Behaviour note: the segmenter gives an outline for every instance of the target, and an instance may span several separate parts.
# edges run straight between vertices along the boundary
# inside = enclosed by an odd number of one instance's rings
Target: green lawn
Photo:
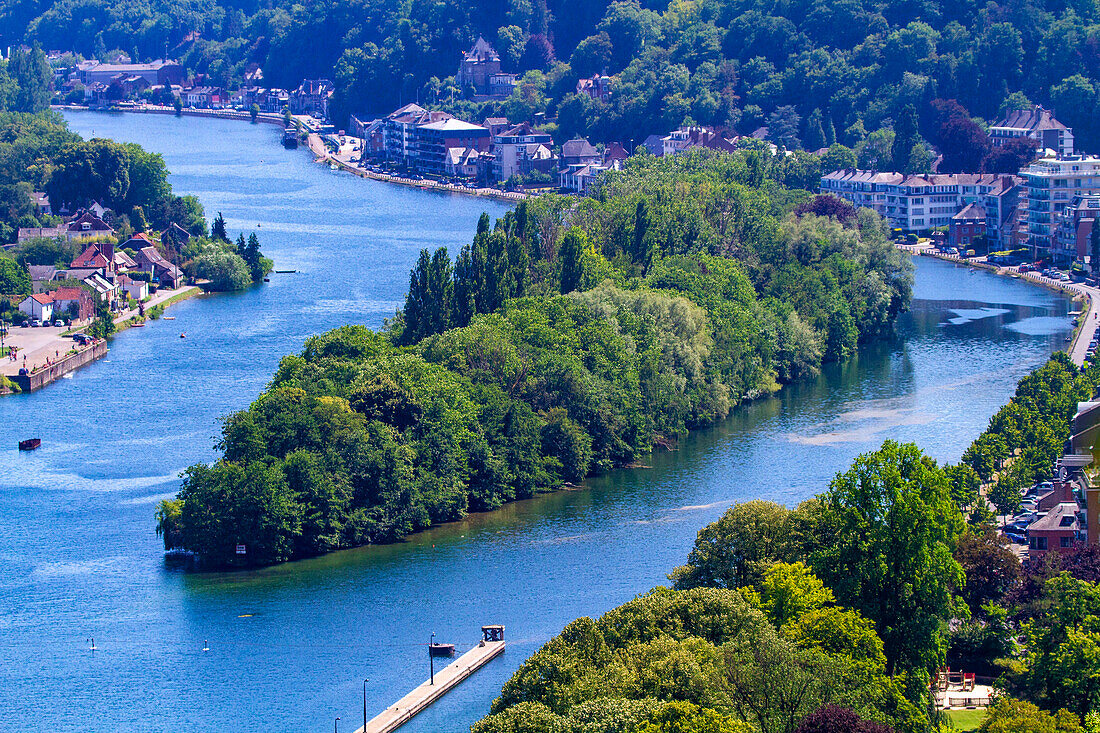
[[[947,715],[957,731],[964,733],[975,731],[984,719],[986,714],[986,710],[948,710]]]

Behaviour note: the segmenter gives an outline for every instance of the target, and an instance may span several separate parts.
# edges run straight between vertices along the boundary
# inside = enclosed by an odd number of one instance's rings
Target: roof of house
[[[187,242],[191,237],[191,233],[176,223],[172,222],[166,229],[161,232],[161,239],[163,240],[166,235],[170,237],[181,237]]]
[[[1079,508],[1075,502],[1063,502],[1052,507],[1046,515],[1038,519],[1028,527],[1028,533],[1035,531],[1044,531],[1074,529],[1080,529],[1080,524],[1077,515]]]
[[[75,286],[64,287],[59,288],[51,293],[54,302],[74,300],[79,300],[87,295],[87,291]]]
[[[460,166],[476,164],[482,154],[476,148],[462,147],[452,147],[447,149],[447,163],[453,166]]]
[[[986,216],[985,208],[977,204],[970,203],[952,217],[953,221],[985,220]]]
[[[387,116],[392,119],[395,119],[402,116],[410,114],[421,114],[427,111],[422,107],[414,103],[409,103],[399,108]]]
[[[18,229],[17,236],[17,241],[21,242],[33,238],[50,238],[63,237],[67,230],[65,225],[61,225],[56,227],[22,227]]]
[[[565,142],[562,146],[562,155],[565,157],[596,157],[600,155],[598,151],[586,138],[577,138]]]
[[[105,268],[110,264],[97,244],[92,244],[73,260],[71,264],[71,268]]]
[[[86,211],[68,223],[67,228],[68,232],[94,231],[113,232],[114,230],[100,218],[89,211]],[[83,224],[89,224],[88,230],[84,230]]]
[[[133,248],[136,247],[140,249],[141,247],[150,246],[154,244],[150,237],[145,232],[140,232],[135,234],[120,246]]]
[[[57,271],[56,267],[49,265],[29,265],[27,268],[32,281],[48,281],[53,279]]]
[[[52,303],[53,299],[51,293],[37,293],[28,297],[42,305],[46,305]]]
[[[486,128],[451,117],[450,118],[419,125],[419,129],[432,130],[437,130],[447,132],[464,132],[468,133],[477,132],[489,133]]]
[[[1069,128],[1054,117],[1054,111],[1046,109],[1038,104],[1031,108],[1023,110],[1016,110],[1010,113],[995,125],[991,127],[991,131],[1002,129],[1024,130],[1031,132],[1046,130],[1068,130]]]
[[[483,37],[479,36],[470,51],[466,52],[464,55],[465,60],[470,61],[499,61],[499,56],[495,50]]]
[[[628,158],[630,154],[619,142],[611,142],[606,145],[604,155],[604,160],[624,160]]]

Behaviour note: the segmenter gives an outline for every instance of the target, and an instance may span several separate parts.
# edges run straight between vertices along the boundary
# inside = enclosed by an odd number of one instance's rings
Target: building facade
[[[448,150],[452,148],[478,151],[488,151],[490,144],[490,134],[487,128],[453,118],[449,118],[418,126],[416,130],[416,153],[418,170],[430,174],[445,175],[449,158]]]
[[[1053,110],[1049,110],[1037,105],[1029,109],[1014,111],[989,129],[990,139],[994,146],[1000,147],[1015,139],[1030,138],[1035,141],[1036,150],[1052,150],[1056,155],[1065,156],[1074,154],[1074,140],[1072,129],[1055,119]]]
[[[822,177],[819,191],[846,199],[858,207],[873,209],[889,221],[892,227],[912,232],[926,231],[940,227],[949,227],[953,217],[970,204],[979,204],[986,212],[988,234],[991,246],[999,249],[1012,245],[1013,223],[1017,215],[1019,178],[993,174],[907,174],[849,169],[828,173]],[[992,209],[994,224],[989,224],[989,213]]]
[[[1056,214],[1054,235],[1051,254],[1056,264],[1071,264],[1076,259],[1090,258],[1090,263],[1095,267],[1096,263],[1091,263],[1090,238],[1100,212],[1100,195],[1076,196],[1073,201]]]
[[[1043,158],[1020,171],[1026,186],[1026,200],[1022,207],[1021,214],[1025,222],[1022,232],[1036,257],[1052,256],[1056,250],[1057,232],[1061,212],[1077,198],[1100,194],[1100,157],[1075,155],[1055,158]]]

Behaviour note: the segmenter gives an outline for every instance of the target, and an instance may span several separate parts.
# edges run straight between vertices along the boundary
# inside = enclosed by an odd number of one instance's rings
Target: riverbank
[[[348,158],[330,153],[323,138],[319,133],[311,131],[297,116],[294,121],[299,131],[307,131],[307,146],[315,158],[316,163],[334,165],[339,169],[361,178],[417,188],[422,190],[444,192],[497,200],[512,203],[529,198],[529,194],[488,187],[473,188],[426,179],[419,180],[375,172],[358,167]],[[52,109],[60,111],[126,113],[137,114],[173,115],[202,118],[253,122],[250,113],[231,110],[183,109],[177,113],[174,107],[147,105],[99,110],[79,105],[53,105]],[[284,126],[285,122],[284,116],[270,113],[260,113],[254,122]]]
[[[174,107],[159,105],[141,105],[130,107],[115,107],[100,109],[95,109],[82,105],[70,105],[51,105],[51,109],[59,111],[122,113],[181,116],[253,122],[250,113],[233,110],[216,110],[184,108],[177,113]],[[260,113],[254,122],[283,126],[285,123],[282,114],[266,113]]]
[[[979,269],[1012,279],[1023,280],[1070,297],[1076,302],[1083,304],[1080,314],[1076,317],[1073,334],[1068,338],[1065,350],[1076,365],[1082,366],[1086,360],[1088,346],[1095,326],[1100,325],[1100,288],[1073,282],[1068,283],[1048,277],[1038,272],[1019,273],[1016,267],[1001,267],[987,262],[981,258],[968,258],[957,255],[944,254],[934,250],[930,244],[897,244],[898,248],[915,256],[926,256],[970,268]]]
[[[108,350],[106,342],[99,340],[85,346],[78,345],[72,339],[73,334],[84,331],[93,323],[89,321],[75,328],[60,328],[50,327],[10,329],[5,339],[5,347],[14,347],[17,351],[17,358],[11,361],[5,357],[0,365],[0,374],[17,384],[23,392],[39,390],[64,376],[105,356]],[[197,286],[185,286],[180,288],[159,290],[144,305],[146,314],[154,308],[165,308],[199,294],[203,291]],[[124,310],[114,318],[116,335],[136,325],[132,319],[139,315],[138,308]],[[0,391],[0,395],[13,393],[9,391]],[[26,370],[26,374],[20,374],[21,370]]]
[[[362,178],[414,187],[422,190],[455,193],[470,196],[475,196],[509,202],[515,202],[530,198],[529,194],[502,190],[489,187],[474,188],[425,179],[414,179],[371,171],[357,166],[348,158],[342,158],[339,154],[335,155],[329,151],[322,136],[316,133],[309,133],[307,140],[308,148],[315,156],[315,163],[335,165],[340,169]]]

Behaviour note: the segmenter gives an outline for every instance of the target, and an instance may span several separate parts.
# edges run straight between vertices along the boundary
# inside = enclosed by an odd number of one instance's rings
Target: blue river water
[[[363,548],[247,573],[189,574],[166,566],[152,520],[157,501],[175,494],[179,472],[194,462],[214,460],[220,420],[258,396],[283,355],[299,350],[305,337],[349,322],[377,327],[401,305],[409,270],[421,247],[458,247],[471,238],[480,212],[502,215],[500,203],[364,181],[314,165],[306,153],[281,150],[277,128],[188,118],[73,113],[68,121],[79,133],[136,142],[165,156],[176,192],[197,194],[211,217],[221,210],[232,233],[255,230],[279,270],[298,270],[248,292],[191,299],[169,309],[175,318],[115,337],[108,357],[37,393],[0,399],[0,731],[303,731],[352,730],[361,724],[363,679],[372,716],[426,678],[428,635],[469,648],[486,622],[507,625],[507,652],[403,729],[411,733],[464,731],[481,716],[521,661],[578,615],[597,615],[664,581],[667,572],[683,561],[698,529],[736,501],[760,497],[791,504],[821,490],[857,453],[875,448],[886,438],[915,441],[938,460],[955,461],[1025,374],[1065,344],[1071,303],[1047,290],[922,258],[917,264],[916,297],[894,340],[868,347],[846,364],[829,366],[820,377],[739,409],[723,424],[688,437],[676,450],[653,455],[650,468],[619,472],[587,482],[583,488],[537,498],[429,531],[392,546]],[[15,443],[30,435],[43,438],[41,450],[20,455]]]

